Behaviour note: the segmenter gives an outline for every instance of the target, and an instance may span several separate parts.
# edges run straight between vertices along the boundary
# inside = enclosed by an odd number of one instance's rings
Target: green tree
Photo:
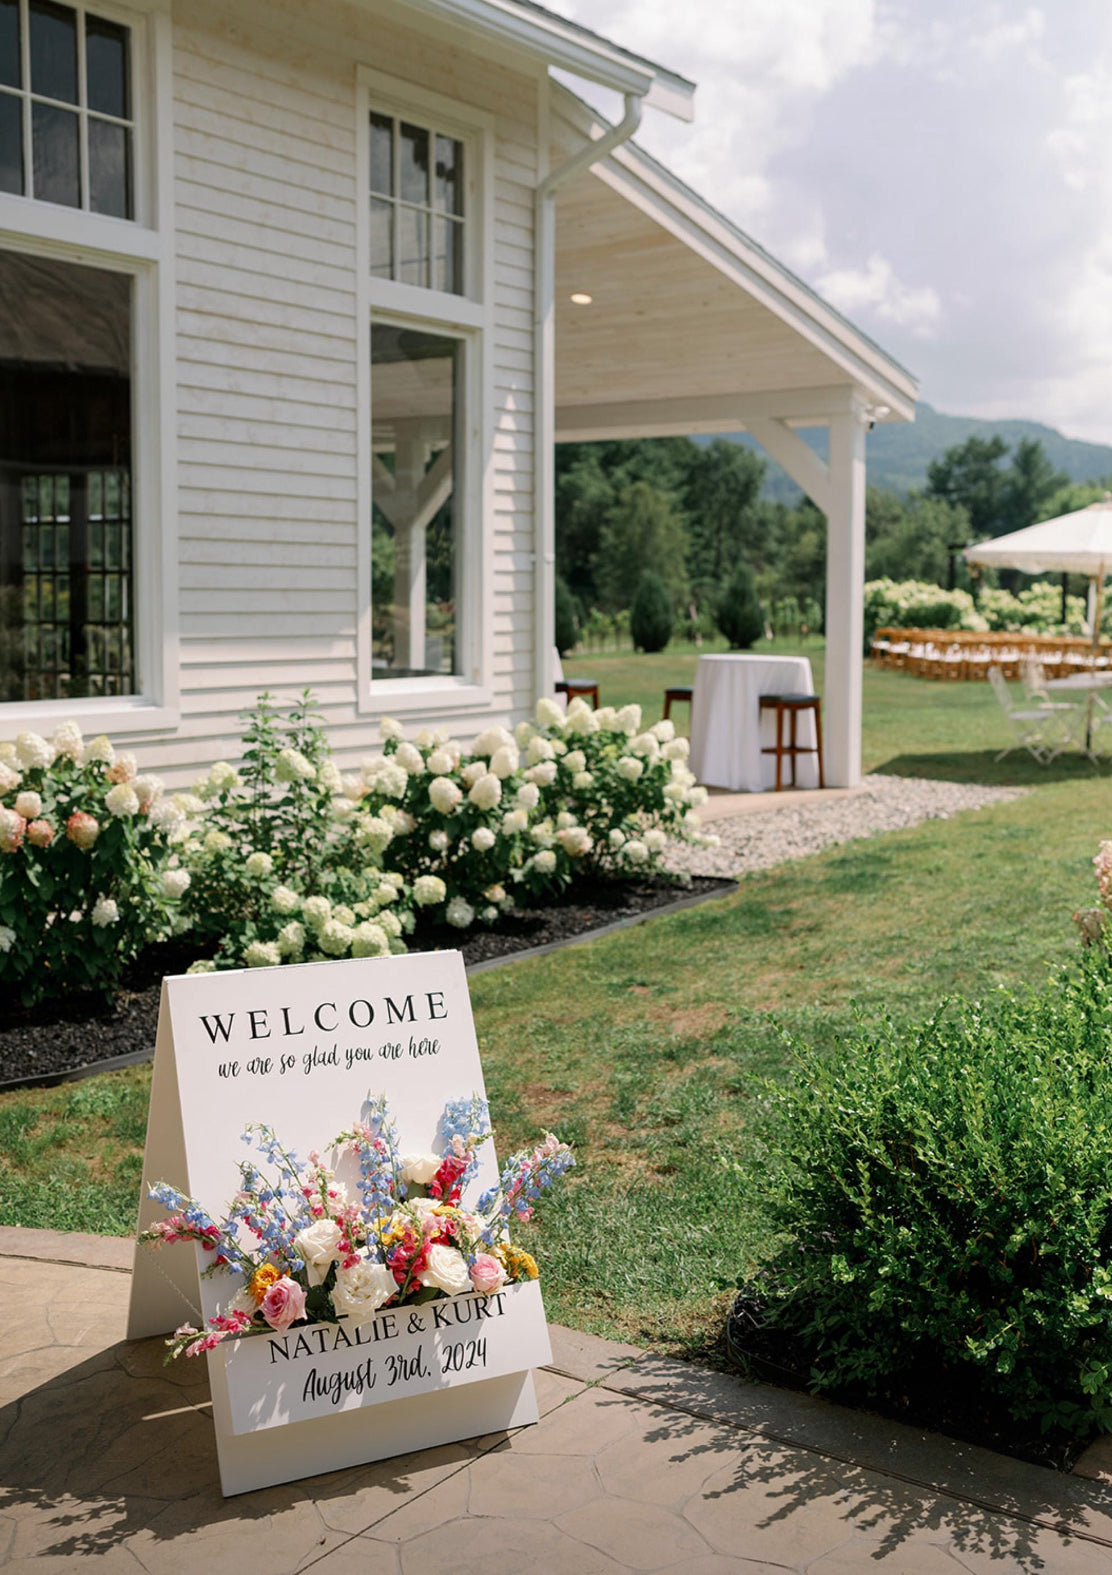
[[[562,656],[568,654],[578,642],[579,628],[578,611],[575,598],[562,576],[556,575],[554,600],[555,624],[555,639],[558,652]]]
[[[751,559],[758,555],[761,544],[758,502],[766,468],[764,460],[749,448],[719,437],[703,448],[696,447],[689,465],[683,497],[689,524],[688,571],[695,587],[705,592],[722,586],[743,554]]]
[[[953,446],[928,465],[926,494],[966,510],[974,541],[1000,534],[1006,529],[1006,503],[1008,480],[1000,462],[1008,453],[1008,446],[1002,438],[995,436],[990,439],[971,437],[965,443]]]
[[[1038,439],[1022,439],[1017,445],[1006,477],[1003,504],[1004,528],[1009,531],[1024,528],[1042,518],[1050,517],[1043,512],[1048,502],[1069,484],[1069,476],[1054,469]]]
[[[667,645],[673,629],[673,608],[668,591],[662,579],[650,570],[641,575],[630,613],[630,626],[634,647],[646,652],[662,651]]]
[[[968,516],[963,508],[936,497],[913,494],[903,500],[893,493],[869,488],[866,501],[866,579],[889,578],[899,581],[912,579],[943,585],[949,584],[951,569],[951,547],[968,542],[970,529]],[[958,566],[964,582],[964,566]]]
[[[747,649],[764,633],[764,621],[752,574],[746,564],[738,563],[716,606],[715,613],[716,623],[732,649]]]
[[[641,574],[648,570],[658,575],[665,585],[674,608],[681,605],[687,593],[686,553],[687,536],[683,518],[671,496],[643,480],[624,487],[604,521],[594,566],[600,604],[610,612],[631,606]]]

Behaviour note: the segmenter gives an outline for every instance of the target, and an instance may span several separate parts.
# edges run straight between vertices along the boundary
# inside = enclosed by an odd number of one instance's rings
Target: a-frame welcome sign
[[[139,1225],[144,1230],[163,1214],[146,1196],[147,1185],[167,1180],[216,1215],[238,1190],[243,1128],[249,1123],[267,1124],[298,1154],[321,1148],[358,1118],[365,1100],[385,1094],[395,1119],[402,1153],[432,1152],[445,1101],[483,1092],[483,1079],[462,958],[456,951],[169,978],[162,990]],[[286,1333],[227,1341],[207,1356],[223,1492],[227,1495],[537,1421],[531,1369],[551,1359],[538,1285],[525,1281],[488,1297],[470,1294],[382,1312],[336,1337],[337,1325],[297,1325]],[[130,1339],[168,1333],[184,1322],[200,1323],[227,1302],[236,1281],[224,1275],[200,1279],[202,1253],[194,1244],[137,1248],[128,1330]],[[480,1148],[479,1190],[497,1181],[497,1161],[490,1141]]]

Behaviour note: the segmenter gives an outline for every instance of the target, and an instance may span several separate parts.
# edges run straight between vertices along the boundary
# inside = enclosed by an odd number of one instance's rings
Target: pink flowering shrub
[[[1084,947],[1096,945],[1107,946],[1109,914],[1112,910],[1112,840],[1105,840],[1100,843],[1098,850],[1092,861],[1096,873],[1100,905],[1096,907],[1078,910],[1072,916]]]
[[[173,909],[165,881],[183,818],[176,806],[164,797],[160,780],[139,773],[133,755],[117,753],[106,737],[85,741],[75,723],[66,721],[49,740],[29,731],[0,744],[0,988],[29,1006],[51,996],[83,991],[110,992],[123,968],[149,937],[166,933]]]

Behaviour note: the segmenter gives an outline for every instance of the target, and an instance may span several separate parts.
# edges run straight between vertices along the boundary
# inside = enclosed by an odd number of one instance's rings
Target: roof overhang
[[[646,104],[687,122],[693,120],[695,86],[691,81],[621,47],[579,25],[524,0],[402,0],[409,8],[448,22],[612,90],[642,98]]]

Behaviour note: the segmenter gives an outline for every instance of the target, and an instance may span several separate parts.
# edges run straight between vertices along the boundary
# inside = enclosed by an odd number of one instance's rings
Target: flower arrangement
[[[1092,861],[1096,873],[1099,897],[1099,906],[1077,910],[1071,915],[1077,927],[1083,947],[1098,946],[1107,946],[1109,914],[1112,910],[1112,840],[1105,840],[1100,843],[1098,850]]]
[[[0,985],[17,992],[26,1006],[49,995],[81,990],[110,991],[123,968],[147,939],[165,932],[190,877],[171,862],[186,819],[157,776],[140,774],[134,754],[117,752],[106,736],[86,740],[74,721],[61,724],[49,740],[30,730],[0,744]]]
[[[487,1102],[477,1095],[448,1102],[439,1126],[445,1140],[440,1154],[402,1155],[386,1099],[368,1100],[364,1119],[338,1135],[328,1147],[335,1164],[348,1155],[358,1178],[349,1188],[316,1150],[303,1160],[282,1145],[270,1127],[250,1125],[243,1136],[274,1170],[269,1177],[251,1159],[240,1163],[241,1186],[221,1223],[214,1220],[200,1204],[161,1182],[148,1194],[167,1210],[168,1217],[139,1237],[153,1246],[193,1240],[212,1256],[204,1275],[225,1274],[239,1281],[222,1310],[211,1317],[205,1330],[184,1324],[167,1341],[169,1359],[209,1352],[227,1338],[279,1332],[303,1322],[365,1321],[382,1309],[474,1292],[492,1294],[513,1281],[538,1277],[534,1259],[509,1241],[508,1226],[512,1218],[528,1219],[539,1196],[575,1163],[569,1148],[549,1133],[537,1147],[513,1155],[502,1168],[498,1183],[468,1208],[461,1199],[477,1170],[477,1150],[491,1135]]]

